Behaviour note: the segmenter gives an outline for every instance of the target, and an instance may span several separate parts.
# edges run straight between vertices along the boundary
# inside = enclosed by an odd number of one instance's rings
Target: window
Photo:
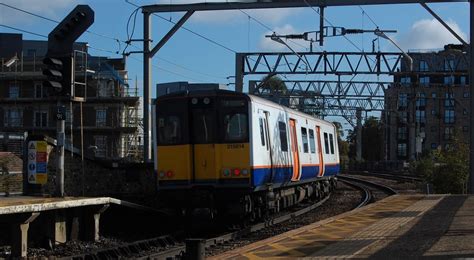
[[[398,130],[397,135],[397,139],[400,140],[406,140],[407,138],[407,127],[399,127]]]
[[[325,147],[325,153],[328,154],[329,154],[329,145],[328,134],[326,133],[324,133]]]
[[[402,108],[406,108],[408,105],[408,94],[404,93],[400,93],[399,96],[398,101],[398,105],[399,109]]]
[[[330,148],[331,154],[334,154],[334,143],[333,134],[329,134],[329,138]]]
[[[106,156],[107,148],[107,137],[105,136],[94,136],[95,141],[95,145],[97,148],[95,152],[95,156],[98,157],[104,157]]]
[[[416,110],[416,122],[419,123],[425,123],[426,121],[426,115],[425,110]]]
[[[426,100],[425,93],[418,93],[416,101],[416,106],[419,107],[425,107],[426,105]]]
[[[236,112],[238,113],[231,113],[224,116],[224,123],[225,135],[224,139],[227,143],[227,141],[236,142],[244,141],[247,139],[248,131],[247,133],[248,125],[247,113]]]
[[[44,94],[43,90],[44,92],[42,84],[43,83],[37,82],[34,84],[35,92],[35,98],[41,98],[45,97],[45,92]]]
[[[432,109],[434,110],[431,110],[431,115],[436,115],[437,114],[436,110]]]
[[[311,129],[309,129],[309,139],[310,149],[311,153],[315,153],[315,142],[314,131]]]
[[[465,98],[469,98],[470,94],[469,92],[463,92],[463,97]]]
[[[156,107],[157,115],[157,133],[158,137],[157,141],[158,145],[168,145],[187,144],[192,143],[190,139],[191,137],[191,131],[188,129],[195,129],[195,127],[188,127],[190,121],[189,109],[187,100],[162,100],[158,99]]]
[[[431,95],[432,98],[436,98],[437,96],[436,92],[432,92]]]
[[[158,124],[159,140],[158,140],[160,144],[179,144],[182,136],[181,130],[182,130],[181,124],[181,120],[182,119],[177,116],[173,115],[168,115],[170,116],[160,116],[158,119]]]
[[[398,143],[397,148],[397,155],[400,157],[406,157],[407,155],[407,144],[405,143]]]
[[[454,107],[455,103],[454,102],[454,93],[445,93],[445,107]]]
[[[420,60],[419,63],[419,71],[429,71],[428,63],[425,61],[424,60]]]
[[[19,91],[19,86],[15,84],[11,84],[9,87],[9,98],[19,98],[19,94],[20,90]]]
[[[308,146],[308,142],[307,129],[303,127],[301,129],[302,138],[303,148],[304,153],[308,153],[309,148]]]
[[[48,123],[48,113],[45,111],[38,111],[34,113],[34,126],[37,127],[47,127]]]
[[[420,77],[419,81],[420,85],[429,86],[430,82],[430,78],[427,76],[423,77]]]
[[[406,85],[411,83],[411,78],[409,77],[402,77],[400,78],[400,82],[402,85]]]
[[[72,116],[73,116],[69,107],[67,108],[66,109],[66,116],[65,123],[67,124],[71,124],[73,119]]]
[[[444,79],[444,84],[447,85],[453,85],[454,83],[454,76],[445,76]]]
[[[261,118],[259,118],[260,131],[261,143],[262,146],[265,146],[265,137],[264,128],[263,119]]]
[[[192,115],[192,128],[193,128],[191,132],[192,136],[192,142],[195,144],[200,144],[215,143],[216,138],[214,125],[215,123],[215,111],[213,110],[196,108],[191,111]],[[233,138],[237,138],[238,132],[232,132],[232,134],[229,134],[230,125],[228,121],[230,116],[226,115],[224,122],[225,126],[224,127],[226,133],[225,137],[229,139]],[[230,131],[235,131],[234,129]]]
[[[452,140],[454,136],[454,127],[446,127],[444,133],[444,139],[447,140]]]
[[[287,152],[288,150],[288,144],[287,137],[286,124],[283,122],[278,122],[279,127],[279,131],[280,141],[281,149],[283,152]]]
[[[445,109],[444,119],[444,123],[454,123],[455,121],[455,111],[451,109],[447,109],[446,111]]]
[[[460,84],[461,86],[465,86],[467,82],[466,79],[468,78],[465,76],[461,76],[460,79]]]
[[[399,115],[399,121],[402,123],[407,123],[408,115],[407,111],[402,111],[404,112],[400,112]]]
[[[447,71],[454,71],[455,69],[455,61],[453,59],[449,59],[444,61],[444,70]]]
[[[97,109],[96,112],[96,126],[98,127],[102,127],[106,126],[106,118],[107,116],[106,109]]]
[[[101,79],[98,83],[97,90],[97,96],[100,97],[107,97],[108,95],[108,86],[106,81],[102,80]]]
[[[7,127],[21,127],[22,125],[23,111],[17,108],[12,108],[10,109],[5,109],[4,112],[4,126]]]

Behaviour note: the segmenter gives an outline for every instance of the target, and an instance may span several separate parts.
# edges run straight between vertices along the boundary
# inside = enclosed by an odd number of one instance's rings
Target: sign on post
[[[28,160],[27,164],[28,176],[28,183],[33,184],[47,184],[47,174],[48,154],[47,148],[48,146],[46,141],[28,141]]]

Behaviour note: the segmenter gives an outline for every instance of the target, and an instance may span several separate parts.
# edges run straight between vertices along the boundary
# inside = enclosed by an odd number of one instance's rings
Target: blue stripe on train
[[[260,168],[252,170],[252,182],[255,187],[267,184],[268,183],[273,183],[277,184],[291,181],[291,178],[293,174],[293,169],[290,165],[289,167],[285,167],[279,168],[274,169],[274,175],[271,179],[271,168]],[[319,166],[303,166],[302,169],[301,180],[311,179],[317,177],[317,173],[319,172]],[[325,170],[324,176],[332,176],[336,175],[339,171],[339,164],[335,165],[326,165]]]

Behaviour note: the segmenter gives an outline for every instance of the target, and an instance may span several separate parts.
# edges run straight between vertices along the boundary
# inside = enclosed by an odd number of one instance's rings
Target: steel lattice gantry
[[[283,81],[287,89],[279,90],[268,88],[260,81],[249,81],[249,93],[259,96],[307,113],[320,116],[342,116],[353,126],[357,108],[367,111],[384,111],[384,97],[385,91],[389,86],[395,84],[390,82],[349,81],[312,81],[302,80],[300,81]]]

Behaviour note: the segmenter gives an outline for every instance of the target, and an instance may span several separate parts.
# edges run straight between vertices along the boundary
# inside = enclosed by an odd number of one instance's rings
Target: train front
[[[237,203],[240,198],[250,191],[250,155],[249,132],[249,98],[244,94],[219,90],[212,91],[199,91],[187,93],[171,94],[158,98],[156,104],[156,153],[159,195],[161,200],[165,200],[169,205],[179,208],[225,207],[233,202]]]

